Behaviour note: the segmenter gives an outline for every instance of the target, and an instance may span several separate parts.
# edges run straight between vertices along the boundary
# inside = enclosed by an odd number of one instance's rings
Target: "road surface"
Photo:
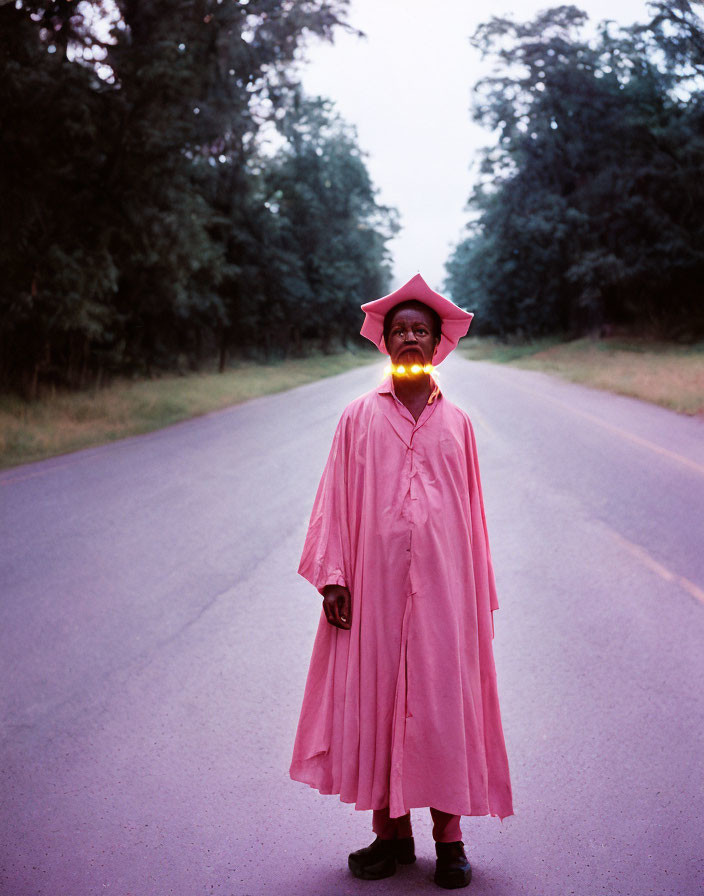
[[[0,673],[2,677],[0,892],[5,896],[210,896],[440,893],[432,882],[434,856],[427,810],[413,811],[419,861],[380,883],[357,882],[346,870],[347,853],[371,841],[369,815],[287,779],[287,769],[320,603],[317,594],[295,572],[312,501],[339,413],[350,399],[374,386],[381,368],[376,365],[136,438],[0,473]],[[502,896],[695,896],[704,885],[704,422],[534,373],[451,358],[439,369],[445,395],[470,412],[475,426],[500,603],[494,643],[516,814],[508,819],[465,818],[462,829],[475,872],[469,893]]]

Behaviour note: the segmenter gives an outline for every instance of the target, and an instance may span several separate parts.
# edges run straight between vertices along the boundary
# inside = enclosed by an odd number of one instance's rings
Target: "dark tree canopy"
[[[386,242],[394,229],[394,214],[379,206],[354,134],[325,102],[302,98],[296,75],[301,49],[311,36],[328,40],[346,24],[348,0],[127,0],[79,4],[65,0],[24,0],[0,6],[0,192],[4,200],[0,226],[0,384],[33,395],[43,381],[79,386],[116,372],[147,374],[157,367],[192,365],[218,354],[223,366],[230,351],[301,351],[306,337],[328,343],[351,335],[354,308],[386,287],[388,274]],[[262,136],[278,128],[280,152],[264,154]]]
[[[701,2],[666,0],[650,4],[651,22],[620,29],[609,22],[601,23],[596,40],[581,37],[586,15],[572,5],[548,9],[526,24],[495,17],[478,29],[472,43],[496,62],[496,74],[475,85],[474,118],[497,134],[497,143],[483,152],[480,181],[468,203],[472,222],[447,264],[447,285],[455,300],[477,311],[478,330],[502,335],[598,332],[610,324],[686,340],[704,335],[704,83],[704,26]]]

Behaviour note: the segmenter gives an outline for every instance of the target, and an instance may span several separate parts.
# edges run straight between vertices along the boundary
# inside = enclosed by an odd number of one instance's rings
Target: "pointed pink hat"
[[[438,366],[457,345],[459,339],[467,333],[473,314],[463,310],[437,292],[432,290],[418,273],[405,284],[390,294],[360,306],[365,313],[365,319],[360,332],[377,346],[381,352],[388,354],[383,335],[384,316],[395,306],[405,301],[416,300],[428,306],[438,313],[441,319],[441,338],[433,356],[433,364]]]

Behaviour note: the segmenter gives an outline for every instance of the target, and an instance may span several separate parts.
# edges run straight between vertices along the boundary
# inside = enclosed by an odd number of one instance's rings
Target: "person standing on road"
[[[348,866],[355,877],[372,881],[393,875],[398,864],[416,861],[410,809],[430,807],[436,851],[435,883],[447,889],[468,886],[472,871],[461,840],[460,815],[513,815],[510,778],[499,709],[493,651],[493,612],[498,606],[487,533],[474,434],[468,415],[445,399],[431,373],[466,333],[473,317],[436,292],[417,274],[396,292],[362,306],[366,316],[361,332],[391,357],[391,373],[380,386],[350,403],[341,416],[315,500],[298,572],[323,595],[323,609],[312,652],[289,776],[364,810],[372,810],[373,844],[349,854]]]

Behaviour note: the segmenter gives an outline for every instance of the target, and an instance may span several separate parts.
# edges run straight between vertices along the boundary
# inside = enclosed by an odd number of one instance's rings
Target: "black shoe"
[[[371,845],[349,854],[348,863],[349,869],[356,878],[367,880],[377,880],[392,876],[396,872],[397,862],[404,864],[410,864],[416,860],[413,837],[393,840],[381,840],[378,836]]]
[[[448,889],[461,888],[468,886],[471,880],[472,870],[464,849],[464,845],[462,841],[447,843],[435,842],[437,859],[434,879],[435,883],[441,887]]]

